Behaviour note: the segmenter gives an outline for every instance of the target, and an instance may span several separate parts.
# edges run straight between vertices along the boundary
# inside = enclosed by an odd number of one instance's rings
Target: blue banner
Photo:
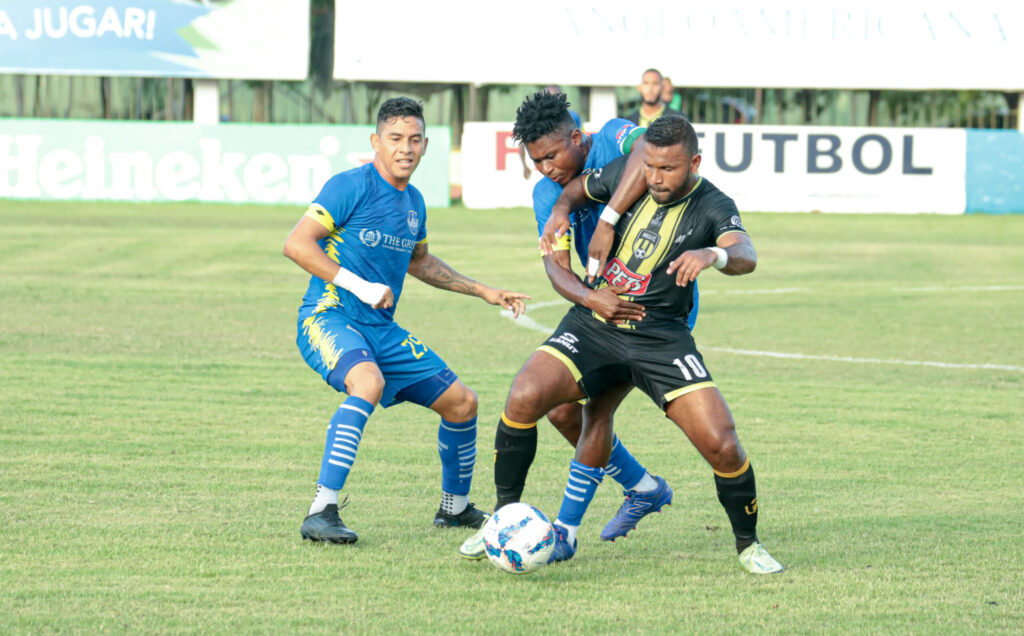
[[[20,73],[219,78],[303,79],[307,76],[309,0],[285,3],[270,0],[230,0],[212,3],[195,0],[120,0],[65,2],[53,0],[0,0],[0,72]]]

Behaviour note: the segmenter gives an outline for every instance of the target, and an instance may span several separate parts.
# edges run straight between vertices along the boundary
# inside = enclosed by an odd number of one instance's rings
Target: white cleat
[[[756,574],[767,574],[778,573],[784,570],[784,567],[769,554],[759,542],[755,542],[749,546],[739,554],[739,559],[740,563],[748,572]]]
[[[482,559],[486,556],[486,552],[484,544],[484,530],[482,526],[481,528],[463,542],[459,550],[460,556],[467,559],[476,560]]]

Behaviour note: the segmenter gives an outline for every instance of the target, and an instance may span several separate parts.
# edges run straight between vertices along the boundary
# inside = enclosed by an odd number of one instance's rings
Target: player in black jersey
[[[533,373],[544,372],[550,380],[544,392],[533,391],[527,402],[514,384],[505,410],[523,417],[541,416],[549,405],[584,394],[590,397],[587,408],[600,408],[609,387],[626,378],[652,398],[689,438],[714,471],[718,497],[730,520],[742,566],[752,573],[773,573],[784,569],[759,543],[756,532],[758,503],[753,469],[738,439],[730,411],[698,352],[685,321],[692,302],[692,284],[703,270],[714,267],[731,276],[753,272],[757,255],[732,199],[696,173],[700,163],[695,132],[686,118],[667,116],[654,121],[645,133],[644,170],[649,192],[617,219],[603,215],[602,225],[614,225],[614,240],[598,286],[614,286],[627,299],[644,306],[646,315],[642,321],[611,323],[578,304],[570,310],[552,336],[526,363]],[[576,549],[575,532],[603,475],[613,433],[609,421],[585,419],[556,526],[555,560],[571,559]],[[585,194],[596,201],[607,201],[621,177],[624,163],[616,159],[599,171],[583,177]]]

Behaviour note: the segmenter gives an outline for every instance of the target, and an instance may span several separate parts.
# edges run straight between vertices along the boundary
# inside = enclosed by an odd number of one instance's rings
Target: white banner
[[[702,162],[699,172],[734,199],[741,211],[808,212],[963,213],[965,209],[966,135],[965,130],[799,126],[700,125],[695,126],[700,139]],[[532,207],[532,185],[539,176],[534,172],[530,180],[525,180],[517,150],[509,138],[512,123],[469,123],[464,130],[462,152],[462,200],[469,208]]]
[[[963,89],[1024,90],[1024,77],[1013,60],[1024,60],[1024,3],[1019,0],[975,0],[967,3],[948,0],[864,0],[854,3],[843,0],[733,0],[624,3],[618,0],[595,0],[586,3],[563,0],[500,0],[484,4],[469,0],[451,0],[442,4],[392,0],[388,5],[388,36],[409,45],[380,46],[378,31],[366,27],[380,21],[380,7],[372,3],[336,2],[334,78],[348,80],[604,86],[634,86],[645,68],[653,66],[672,77],[676,86],[885,89]]]

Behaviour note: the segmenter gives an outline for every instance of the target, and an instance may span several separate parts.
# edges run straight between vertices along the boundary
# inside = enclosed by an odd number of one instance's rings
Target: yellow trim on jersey
[[[563,363],[568,369],[576,382],[580,381],[582,375],[573,362],[564,354],[560,351],[548,345],[543,345],[538,347],[537,351],[543,351],[551,355]]]
[[[336,226],[332,217],[323,206],[313,203],[307,209],[304,215],[316,221],[325,227],[330,232],[334,232]]]
[[[427,243],[428,239],[428,238],[426,235],[423,239],[417,242],[417,245]]]
[[[720,477],[729,479],[738,477],[745,473],[749,469],[750,465],[749,456],[745,461],[742,467],[738,470],[734,472],[730,473],[723,473],[716,470],[713,471],[716,475]]]
[[[591,194],[589,189],[588,184],[593,173],[587,175],[587,176],[584,180],[583,185],[586,197],[592,200],[596,201],[600,203],[607,203],[603,201],[599,201],[596,197]]]
[[[567,251],[571,249],[572,239],[572,232],[570,228],[564,235],[557,238],[556,242],[551,244],[551,249],[556,252],[563,251]],[[546,255],[540,244],[538,247],[539,253],[542,258]],[[543,236],[539,240],[543,240]]]
[[[739,233],[747,235],[748,234],[746,231],[742,230],[729,230],[725,232],[724,232],[717,237],[720,238],[723,236],[734,233]]]
[[[697,390],[714,387],[718,386],[712,381],[708,381],[706,382],[698,383],[677,389],[668,393],[664,396],[666,404],[674,399]]]
[[[536,421],[529,423],[523,423],[515,422],[506,417],[504,410],[501,415],[501,420],[509,427],[521,430],[527,430],[536,427]]]
[[[592,311],[592,316],[600,322],[614,326],[618,328],[635,330],[636,326],[631,321],[627,320],[621,323],[614,323],[607,320],[601,316],[595,311]],[[631,298],[627,295],[619,295],[620,299],[627,300]]]

